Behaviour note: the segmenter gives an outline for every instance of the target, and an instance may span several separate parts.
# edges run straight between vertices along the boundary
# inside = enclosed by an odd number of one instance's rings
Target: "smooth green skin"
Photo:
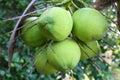
[[[59,41],[63,40],[68,37],[68,36],[71,32],[73,25],[73,23],[72,18],[70,13],[64,9],[59,7],[53,7],[48,9],[44,12],[43,13],[39,18],[38,21],[39,28],[42,29],[42,30],[46,37],[50,39],[55,41]]]
[[[98,11],[94,9],[88,8],[82,8],[80,9],[79,9],[76,11],[75,12],[73,15],[73,22],[74,28],[73,26],[73,31],[77,38],[82,41],[87,42],[98,40],[102,38],[107,31],[108,27],[108,23],[105,17]]]
[[[53,66],[59,71],[64,72],[66,72],[74,68],[78,63],[80,59],[80,55],[81,55],[80,49],[78,45],[74,40],[70,39],[65,39],[65,40],[53,43],[52,46],[48,46],[47,49],[47,54],[49,63]]]
[[[82,43],[80,44],[80,48],[81,48],[81,60],[85,60],[91,58],[97,55],[98,53],[100,53],[100,50],[101,50],[100,47],[97,41],[92,41],[92,42]],[[89,55],[87,56],[87,55]],[[90,56],[88,57],[88,56]]]
[[[26,25],[22,28],[21,33],[22,34],[22,38],[25,44],[26,44],[33,47],[40,46],[43,44],[48,40],[43,36],[43,34],[39,28],[37,24],[37,20],[36,19],[38,19],[38,17],[31,17],[27,19],[25,21],[23,25]],[[36,21],[35,21],[36,20]],[[34,26],[33,26],[34,25]]]
[[[36,69],[39,73],[48,74],[52,74],[58,71],[52,66],[48,63],[47,58],[46,52],[45,51],[43,52],[41,53],[43,54],[37,53],[37,55],[35,55],[34,59],[35,63],[35,67]]]

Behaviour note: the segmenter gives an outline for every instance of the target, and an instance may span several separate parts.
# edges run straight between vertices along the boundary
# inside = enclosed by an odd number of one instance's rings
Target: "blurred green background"
[[[17,40],[15,48],[15,53],[12,60],[11,68],[11,72],[8,72],[8,43],[11,33],[12,29],[13,30],[16,23],[18,19],[8,20],[6,19],[11,19],[17,17],[21,15],[26,7],[30,2],[32,0],[0,0],[0,80],[56,80],[57,77],[61,75],[64,79],[65,75],[65,73],[60,73],[62,74],[57,73],[50,75],[46,75],[37,73],[37,72],[32,65],[33,65],[34,62],[33,59],[35,53],[35,49],[24,44],[20,36]],[[110,52],[109,51],[107,55],[110,55],[110,61],[111,65],[109,65],[103,61],[101,59],[99,56],[93,57],[91,62],[91,60],[80,61],[79,63],[73,71],[73,72],[72,76],[76,78],[76,80],[110,80],[110,78],[114,76],[113,73],[114,73],[113,70],[117,68],[118,70],[120,67],[120,45],[119,47],[120,41],[120,33],[117,28],[117,27],[113,22],[114,20],[115,22],[117,18],[116,15],[117,15],[116,8],[115,6],[111,6],[101,11],[104,15],[106,15],[108,20],[110,24],[109,29],[106,35],[100,40],[99,41],[101,47],[102,53],[104,53],[111,50],[112,52],[112,56]],[[51,0],[38,0],[34,6],[29,12],[31,11],[38,10],[42,11],[42,9],[46,8],[46,7],[47,2],[45,1],[48,1],[49,5],[47,5],[48,6],[55,5],[49,2]],[[92,5],[92,0],[84,0],[87,4]],[[77,0],[73,0],[79,7],[83,7],[83,5],[75,1]],[[84,78],[87,76],[89,78]],[[35,15],[37,14],[33,14],[31,15]],[[116,73],[119,74],[120,74],[120,73]]]

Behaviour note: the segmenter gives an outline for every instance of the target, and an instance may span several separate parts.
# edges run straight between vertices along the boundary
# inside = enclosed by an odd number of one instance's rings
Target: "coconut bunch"
[[[97,40],[101,39],[105,34],[107,32],[108,24],[108,23],[105,17],[98,11],[94,9],[90,8],[81,8],[75,11],[73,15],[71,15],[71,13],[65,9],[61,7],[50,7],[52,8],[48,8],[38,17],[30,17],[25,20],[23,24],[25,26],[21,29],[22,37],[22,38],[25,44],[26,44],[33,47],[40,47],[40,49],[36,51],[36,54],[34,58],[35,63],[35,67],[36,69],[39,73],[50,74],[54,73],[58,71],[64,72],[68,72],[75,68],[79,62],[81,60],[85,60],[89,58],[93,57],[97,54],[100,53],[100,48],[99,44]]]

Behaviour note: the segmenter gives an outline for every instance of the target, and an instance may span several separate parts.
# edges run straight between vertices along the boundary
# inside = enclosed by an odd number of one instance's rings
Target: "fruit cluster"
[[[90,8],[81,8],[75,11],[73,15],[70,14],[70,12],[60,7],[51,7],[53,8],[49,8],[42,13],[40,17],[31,17],[25,20],[23,24],[24,24],[24,26],[21,30],[22,38],[27,45],[35,47],[41,46],[45,46],[45,48],[43,48],[37,51],[35,57],[34,56],[35,63],[35,67],[38,72],[46,74],[51,74],[58,71],[67,72],[74,68],[78,63],[80,60],[84,60],[90,58],[94,56],[100,52],[100,48],[98,43],[97,40],[101,39],[107,31],[108,25],[108,23],[104,16],[98,11],[94,9]],[[47,46],[44,45],[47,43]]]

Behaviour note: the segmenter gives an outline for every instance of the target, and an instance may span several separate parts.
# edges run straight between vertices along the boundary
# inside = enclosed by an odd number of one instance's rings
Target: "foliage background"
[[[11,33],[10,33],[13,29],[16,23],[17,19],[11,20],[5,20],[10,18],[11,19],[14,17],[20,16],[28,4],[29,4],[30,0],[0,0],[0,80],[55,80],[58,75],[61,75],[57,73],[50,75],[38,74],[32,65],[33,63],[33,59],[35,51],[35,49],[24,44],[20,37],[19,39],[18,39],[16,44],[15,53],[13,57],[12,63],[11,66],[11,72],[8,72],[8,53],[7,49],[8,43]],[[112,22],[115,21],[116,21],[116,15],[117,15],[115,6],[112,6],[108,7],[102,11],[101,12],[105,14],[108,18],[110,24],[109,29],[107,33],[104,37],[103,39],[99,40],[100,45],[101,47],[102,53],[104,53],[109,50],[112,50],[113,52],[112,56],[109,57],[112,57],[112,66],[111,66],[104,62],[100,60],[99,56],[93,57],[91,62],[90,60],[80,61],[80,62],[77,67],[72,71],[74,71],[73,76],[78,80],[88,80],[83,78],[86,77],[83,75],[87,75],[88,76],[90,80],[110,80],[110,77],[112,77],[112,72],[111,74],[112,69],[117,68],[119,68],[120,48],[119,44],[120,44],[120,34],[118,30],[116,25]],[[37,6],[34,8],[32,9],[40,9],[40,2],[45,2],[45,0],[38,0],[37,2]],[[87,3],[91,5],[92,1],[90,0],[83,0]],[[83,5],[81,4],[77,4],[79,7],[83,7]],[[62,77],[66,76],[65,75],[63,72]],[[72,0],[74,1],[76,0]]]

